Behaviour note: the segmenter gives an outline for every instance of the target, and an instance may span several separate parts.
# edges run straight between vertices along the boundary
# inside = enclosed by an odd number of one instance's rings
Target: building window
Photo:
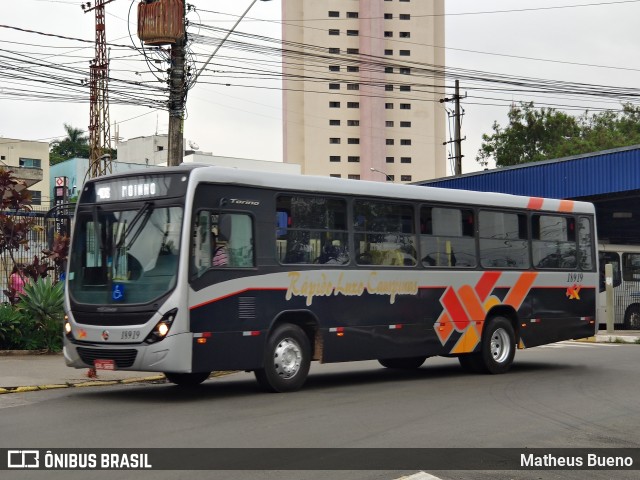
[[[398,0],[401,2],[410,2],[410,0]]]
[[[1,157],[0,155],[0,160],[5,160],[6,158],[3,154]]]
[[[347,69],[348,72],[359,72],[359,70],[360,70],[358,66],[348,66]]]
[[[330,103],[329,101],[329,107],[332,108],[340,108],[340,102],[335,101],[331,101]]]
[[[391,31],[385,31],[384,33],[384,37],[390,38],[393,37],[393,32]]]
[[[334,119],[330,119],[329,122],[330,125],[333,126],[338,126],[342,123],[340,122],[342,121]]]
[[[340,84],[336,83],[330,83],[329,85],[329,89],[334,90],[339,90],[340,88]]]
[[[400,50],[399,52],[400,56],[410,56],[410,50]]]
[[[329,157],[331,163],[332,162],[340,162],[341,160],[341,156],[337,155],[333,155]]]
[[[386,139],[386,145],[394,145],[394,139]]]
[[[329,11],[328,13],[328,17],[334,18],[338,18],[340,16],[338,11]]]
[[[410,20],[410,14],[400,14],[399,17],[400,20]]]
[[[360,161],[360,156],[348,156],[348,162],[355,163],[359,163]]]
[[[384,51],[384,55],[393,55],[393,50],[391,49],[385,49]]]
[[[385,109],[392,109],[394,108],[394,104],[392,103],[385,103]]]
[[[333,65],[329,66],[329,71],[335,72],[339,72],[341,68],[341,67],[336,65]]]
[[[41,161],[40,159],[20,158],[19,159],[19,165],[20,167],[31,168],[36,168],[40,169],[41,167]],[[31,192],[34,193],[36,192]]]
[[[405,163],[408,164],[412,163],[412,161],[411,157],[401,157],[401,163]]]
[[[400,38],[409,38],[411,37],[410,32],[400,32],[399,35]]]
[[[347,90],[359,90],[359,84],[348,84],[347,86]]]
[[[329,29],[328,31],[329,35],[336,36],[340,34],[340,33],[339,29]]]
[[[387,181],[392,182],[395,180],[395,176],[394,175],[388,174],[387,177]]]
[[[385,91],[393,91],[395,86],[387,84],[389,85],[385,85]]]
[[[401,121],[400,123],[400,127],[409,128],[411,127],[411,121]]]
[[[394,157],[390,156],[388,157],[386,157],[386,163],[394,163]]]
[[[388,127],[394,127],[394,121],[385,121],[385,126]]]
[[[411,108],[411,104],[403,103],[400,104],[400,109],[405,110],[410,110]]]
[[[357,30],[347,30],[347,36],[357,36],[359,35],[359,31]]]
[[[347,108],[359,108],[360,105],[359,102],[348,102],[347,104]]]
[[[347,12],[347,18],[358,18],[359,16],[358,12]]]
[[[360,139],[358,138],[348,138],[348,144],[360,144]]]
[[[384,73],[388,73],[393,74],[394,72],[394,71],[393,67],[385,67],[384,71],[386,72]]]
[[[30,191],[32,197],[31,204],[34,205],[41,205],[42,197],[42,192],[40,191]]]
[[[356,174],[349,174],[348,177],[348,179],[356,180],[360,180],[360,175]]]
[[[164,146],[157,146],[157,151],[162,151],[164,150]]]
[[[409,85],[401,85],[399,88],[400,91],[411,91],[411,86]]]
[[[333,178],[341,178],[341,174],[330,174],[329,176]]]
[[[328,49],[328,52],[331,54],[340,54],[340,48],[332,47]]]
[[[359,126],[359,120],[348,120],[347,123],[348,126]]]
[[[347,48],[347,54],[359,54],[359,49],[357,48]]]
[[[401,139],[401,145],[406,146],[408,146],[412,144],[412,143],[411,139]]]
[[[341,143],[341,139],[337,137],[331,137],[330,140],[330,144],[339,144]]]
[[[410,75],[411,73],[411,69],[408,67],[402,67],[399,69],[399,73],[401,74]]]
[[[384,19],[393,19],[393,14],[389,13],[385,13],[384,15]]]
[[[401,181],[406,182],[410,182],[412,180],[412,176],[410,175],[401,175]]]

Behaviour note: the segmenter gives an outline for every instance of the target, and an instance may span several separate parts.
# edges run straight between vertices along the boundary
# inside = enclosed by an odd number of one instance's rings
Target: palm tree
[[[85,135],[85,131],[80,129],[75,128],[68,124],[64,124],[67,135],[64,139],[51,142],[50,157],[50,164],[53,165],[74,157],[89,158],[89,138]]]

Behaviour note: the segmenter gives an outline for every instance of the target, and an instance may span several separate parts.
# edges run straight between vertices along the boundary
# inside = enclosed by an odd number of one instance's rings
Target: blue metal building
[[[552,160],[465,174],[457,177],[450,177],[421,182],[418,185],[479,191],[488,191],[530,196],[580,200],[593,202],[596,206],[598,222],[598,232],[600,239],[612,243],[640,244],[640,145],[626,147]]]

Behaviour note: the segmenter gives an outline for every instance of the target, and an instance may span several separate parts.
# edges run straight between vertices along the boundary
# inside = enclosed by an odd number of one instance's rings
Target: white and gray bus
[[[640,330],[640,246],[628,245],[600,244],[599,249],[600,275],[600,295],[598,313],[598,321],[601,326],[606,326],[606,300],[604,270],[605,264],[611,263],[613,268],[614,316],[614,328],[621,328],[635,330]]]
[[[456,357],[466,370],[501,374],[509,369],[517,349],[594,335],[598,273],[594,208],[587,203],[374,182],[247,171],[212,166],[192,165],[103,177],[88,181],[79,196],[68,264],[64,353],[68,366],[164,372],[169,380],[180,385],[197,385],[217,370],[252,370],[262,388],[272,391],[291,391],[302,387],[312,361],[337,362],[375,359],[388,368],[418,368],[430,356]]]

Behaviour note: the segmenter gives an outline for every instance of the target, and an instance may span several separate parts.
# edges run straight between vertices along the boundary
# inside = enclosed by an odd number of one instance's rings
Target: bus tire
[[[264,356],[264,368],[255,370],[254,374],[261,388],[269,392],[288,392],[295,391],[301,388],[305,381],[309,371],[311,354],[310,342],[304,331],[296,325],[290,324],[284,324],[277,327],[268,338]]]
[[[182,387],[194,387],[200,384],[209,378],[211,372],[185,373],[169,373],[165,372],[164,374],[168,381]]]
[[[640,305],[636,304],[632,305],[626,310],[624,320],[624,325],[625,329],[630,330],[640,330]]]
[[[503,317],[498,316],[488,322],[483,333],[481,351],[482,365],[487,373],[494,374],[501,374],[507,372],[510,368],[515,355],[515,333],[510,321]]]
[[[416,369],[420,367],[425,361],[429,357],[425,356],[419,356],[417,357],[395,358],[383,359],[379,359],[378,362],[383,366],[387,368],[394,369]]]

